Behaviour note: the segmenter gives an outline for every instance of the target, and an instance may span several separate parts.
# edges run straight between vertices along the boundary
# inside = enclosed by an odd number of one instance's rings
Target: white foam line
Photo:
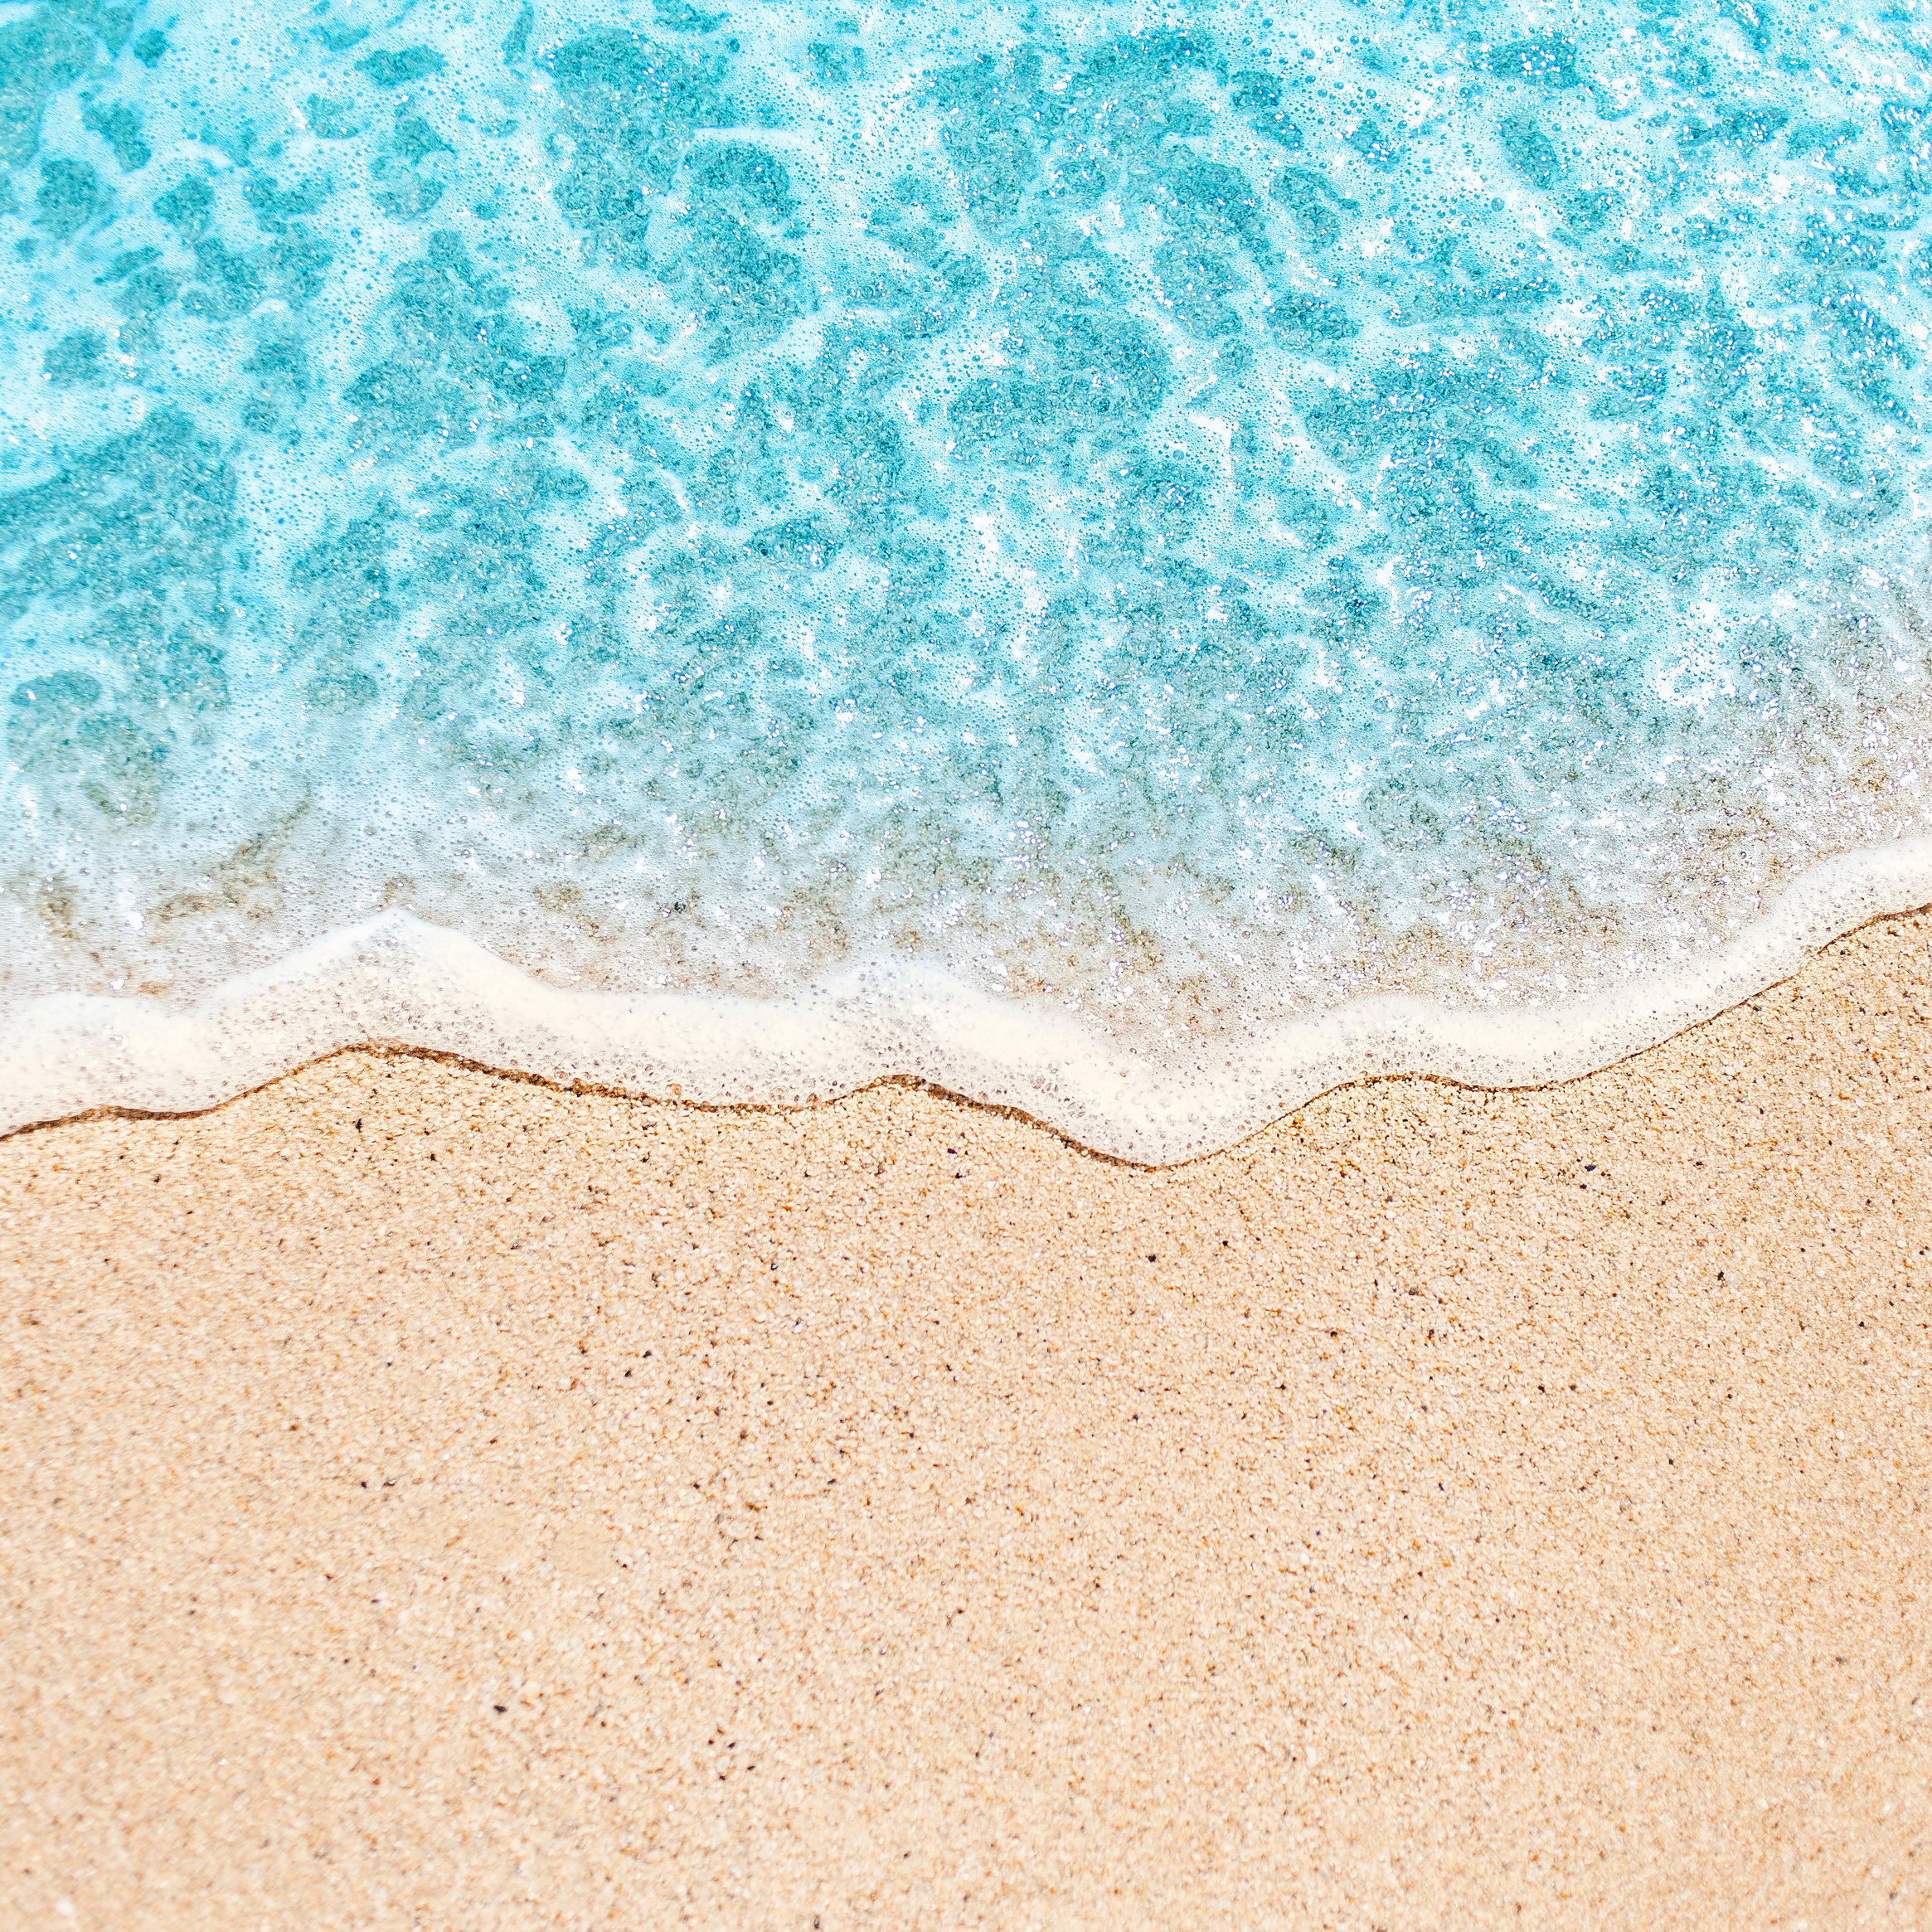
[[[1821,945],[1868,919],[1932,903],[1932,836],[1824,861],[1794,882],[1769,914],[1726,947],[1608,997],[1547,1009],[1464,1014],[1411,998],[1364,999],[1318,1017],[1153,1060],[1123,1051],[1069,1016],[1034,1013],[946,976],[885,963],[850,968],[777,999],[567,992],[545,986],[462,935],[394,912],[331,935],[177,1012],[152,998],[57,994],[28,1002],[0,1023],[0,1133],[106,1106],[167,1114],[205,1109],[315,1058],[355,1044],[425,1048],[550,1080],[711,1104],[792,1104],[850,1091],[887,1075],[914,1075],[972,1099],[1018,1109],[1099,1152],[1153,1166],[1182,1161],[1230,1145],[1328,1089],[1366,1075],[1424,1072],[1482,1086],[1528,1086],[1572,1077],[1626,1057],[1785,977]]]

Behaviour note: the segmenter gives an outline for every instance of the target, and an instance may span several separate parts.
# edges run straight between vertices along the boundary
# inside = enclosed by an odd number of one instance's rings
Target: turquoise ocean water
[[[1925,535],[1932,392],[1932,15],[1918,7],[1645,0],[1599,6],[764,6],[643,0],[99,7],[0,7],[0,1109],[10,1124],[104,1102],[195,1105],[349,1038],[404,1039],[538,1070],[704,1098],[789,1099],[900,1070],[1023,1105],[1101,1147],[1160,1159],[1216,1143],[1349,1071],[1407,1065],[1501,1080],[1576,1070],[1751,989],[1860,914],[1932,898]]]

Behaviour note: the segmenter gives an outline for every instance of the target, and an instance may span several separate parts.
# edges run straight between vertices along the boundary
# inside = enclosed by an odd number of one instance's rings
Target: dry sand
[[[1345,1090],[1224,1156],[1162,1173],[1104,1163],[1023,1122],[896,1086],[796,1114],[716,1114],[552,1090],[416,1057],[347,1054],[199,1118],[70,1123],[0,1144],[0,1920],[26,1928],[748,1926],[1932,1927],[1932,918],[1868,927],[1776,991],[1626,1066],[1557,1090],[1495,1096],[1409,1080]]]

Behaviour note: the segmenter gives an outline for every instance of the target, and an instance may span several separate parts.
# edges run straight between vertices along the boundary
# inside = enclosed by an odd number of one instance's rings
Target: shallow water
[[[1498,1023],[1566,1016],[1607,1051],[1751,977],[1737,962],[1792,881],[1832,854],[1904,852],[1931,827],[1924,590],[1932,82],[1923,8],[1703,6],[1228,8],[841,7],[420,5],[396,17],[324,4],[0,10],[0,994],[16,1054],[66,1053],[65,1096],[114,1097],[88,1026],[128,1041],[231,981],[363,925],[468,988],[366,1025],[512,1061],[535,1050],[431,926],[574,992],[774,1000],[836,982],[845,1025],[920,1001],[997,1068],[1002,1024],[1048,1030],[1046,1095],[1087,1051],[1154,1068],[1170,1111],[1232,1050],[1391,994]],[[890,1027],[798,1078],[756,1061],[757,1007],[712,1007],[711,1091],[779,1096],[927,1060]],[[569,1021],[610,1078],[644,1079],[657,1061],[593,1051],[619,1007],[589,1001]]]

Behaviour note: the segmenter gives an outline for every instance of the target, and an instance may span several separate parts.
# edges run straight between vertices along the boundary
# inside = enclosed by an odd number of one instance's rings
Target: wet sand
[[[799,1114],[713,1113],[551,1089],[419,1057],[348,1053],[199,1117],[74,1122],[0,1145],[0,1920],[47,1928],[1027,1925],[1917,1927],[1932,1916],[1932,918],[1871,925],[1768,994],[1622,1066],[1556,1090],[1493,1095],[1404,1080],[1346,1089],[1222,1156],[1159,1173],[1104,1163],[1022,1121],[892,1085]]]

